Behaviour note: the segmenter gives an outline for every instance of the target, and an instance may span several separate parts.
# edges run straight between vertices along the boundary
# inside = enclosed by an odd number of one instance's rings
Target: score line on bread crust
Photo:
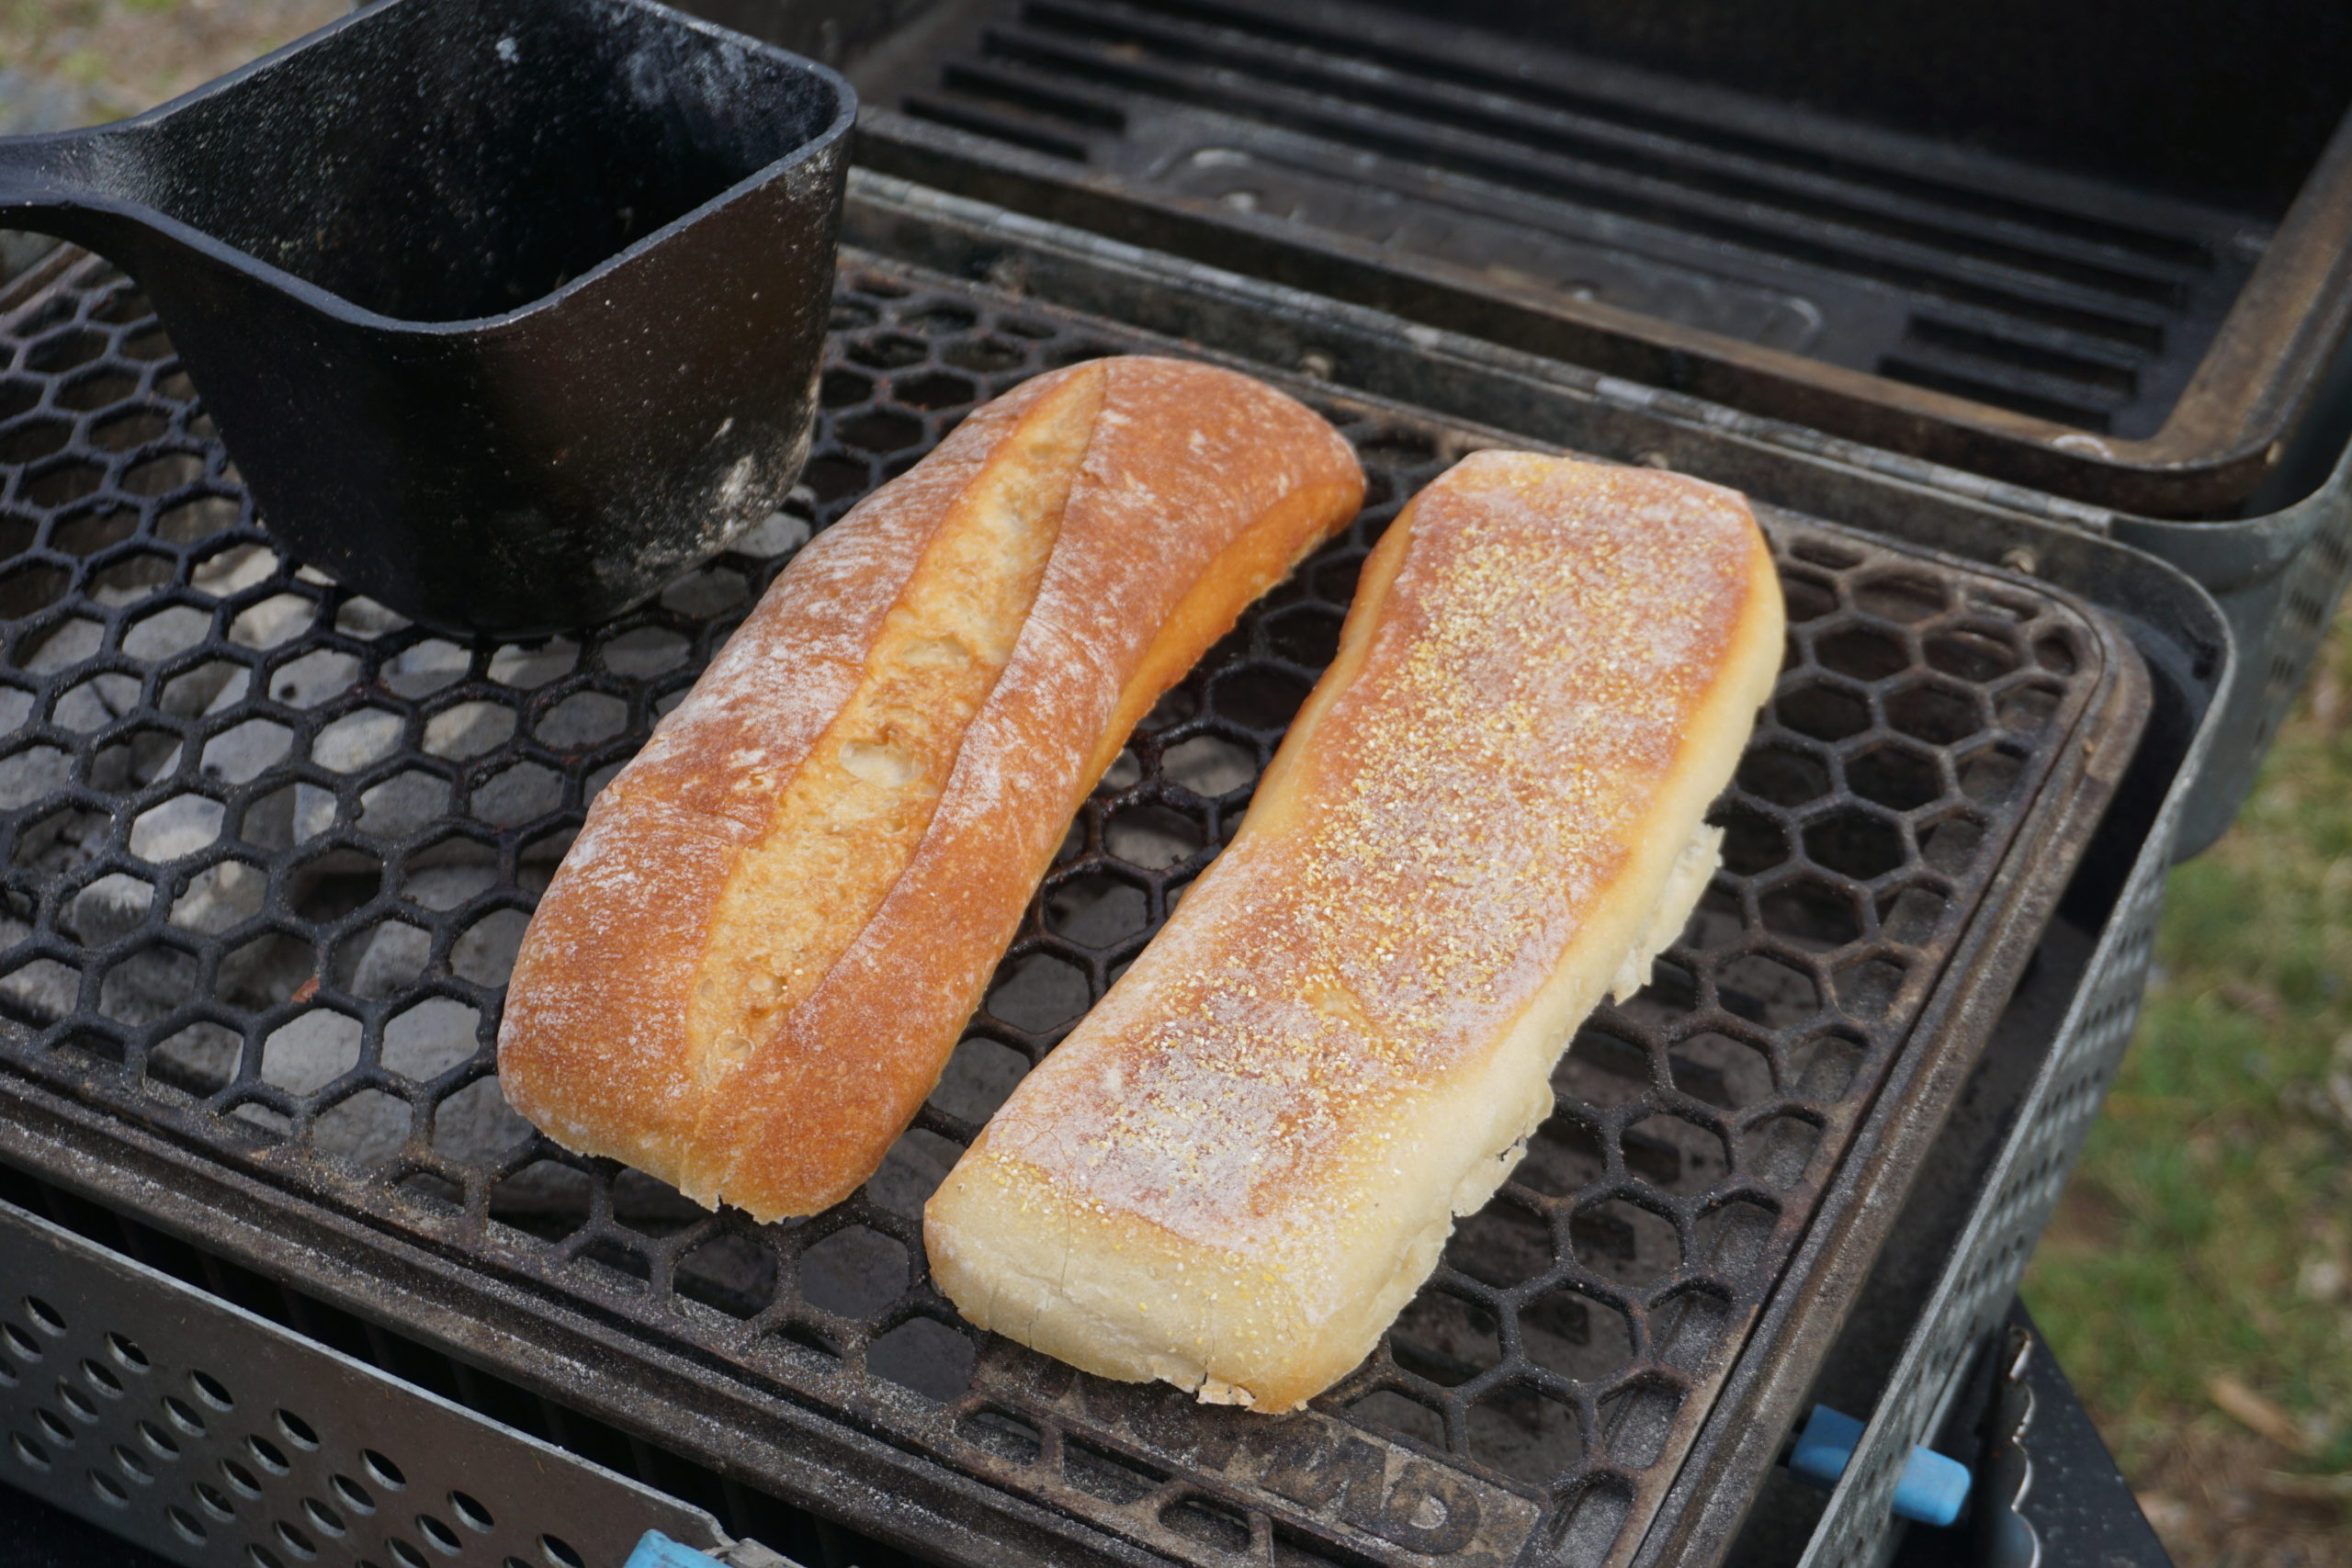
[[[1073,815],[1142,716],[1259,597],[1357,512],[1364,479],[1349,445],[1305,406],[1244,375],[1189,362],[1138,356],[1089,362],[1035,378],[971,414],[938,449],[808,545],[643,750],[603,792],[535,914],[510,981],[500,1037],[500,1076],[514,1107],[567,1148],[626,1160],[709,1206],[731,1202],[762,1220],[821,1212],[865,1180],[934,1085]]]
[[[1604,995],[1637,988],[1706,886],[1719,838],[1703,816],[1730,776],[1780,668],[1784,613],[1770,551],[1740,496],[1696,479],[1492,451],[1469,457],[1409,503],[1368,559],[1338,653],[1277,753],[1241,829],[1127,974],[1014,1093],[929,1202],[925,1235],[935,1280],[966,1317],[1090,1371],[1127,1380],[1164,1379],[1212,1401],[1289,1411],[1354,1367],[1433,1267],[1453,1218],[1485,1203],[1553,1103],[1548,1074],[1576,1027]]]

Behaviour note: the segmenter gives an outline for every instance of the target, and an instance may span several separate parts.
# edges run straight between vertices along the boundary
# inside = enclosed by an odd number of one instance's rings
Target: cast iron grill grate
[[[134,287],[92,259],[0,316],[0,607],[8,645],[0,677],[0,1063],[329,1205],[614,1324],[629,1345],[690,1349],[705,1381],[816,1408],[972,1479],[1192,1562],[1506,1562],[1537,1538],[1566,1562],[1622,1554],[1658,1495],[1972,919],[1998,914],[1992,885],[2044,786],[2065,787],[2109,646],[2081,615],[2047,592],[1818,526],[1770,518],[1792,616],[1786,673],[1717,819],[1728,829],[1724,868],[1646,990],[1592,1019],[1558,1071],[1558,1109],[1496,1201],[1462,1224],[1439,1272],[1369,1362],[1307,1412],[1275,1421],[1087,1378],[965,1326],[924,1279],[919,1205],[987,1115],[1135,953],[1233,829],[1287,720],[1332,650],[1362,556],[1401,502],[1478,438],[1335,395],[1319,400],[1363,457],[1371,482],[1363,518],[1272,595],[1148,718],[1086,807],[936,1093],[872,1183],[825,1216],[776,1227],[703,1213],[641,1175],[560,1152],[513,1117],[493,1077],[499,989],[531,908],[596,788],[621,765],[803,538],[933,446],[964,411],[1032,373],[1142,342],[1085,318],[853,257],[845,265],[804,504],[642,609],[578,639],[464,644],[406,623],[277,557]]]
[[[2100,211],[2101,203],[2005,186],[1995,171],[1955,171],[1901,139],[1851,133],[1829,140],[1742,111],[1724,96],[1664,90],[1656,79],[1530,42],[1365,5],[1271,6],[1253,0],[1023,0],[981,7],[986,19],[899,107],[910,118],[1035,152],[1210,210],[1277,219],[1448,265],[1500,286],[1591,299],[2088,431],[2143,438],[2160,428],[2262,250],[2258,226],[2182,204],[2149,200],[2127,215]]]

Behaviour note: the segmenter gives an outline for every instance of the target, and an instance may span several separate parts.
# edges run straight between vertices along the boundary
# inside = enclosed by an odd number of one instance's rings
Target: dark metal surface
[[[1095,797],[941,1089],[876,1182],[842,1210],[794,1227],[705,1215],[639,1176],[560,1155],[506,1113],[491,1074],[496,993],[527,909],[594,787],[619,764],[780,563],[795,535],[784,521],[650,607],[574,643],[457,645],[314,580],[271,555],[213,446],[159,436],[125,472],[177,449],[189,465],[171,485],[45,505],[16,472],[0,504],[29,527],[11,570],[9,816],[9,1136],[91,1179],[97,1159],[166,1223],[267,1230],[263,1254],[379,1316],[416,1317],[482,1357],[502,1333],[528,1338],[511,1371],[903,1543],[961,1559],[1227,1561],[1234,1549],[1295,1562],[1622,1555],[1693,1440],[1779,1417],[1777,1387],[1716,1399],[1736,1364],[1803,1365],[1820,1350],[2127,755],[2145,702],[2135,658],[2112,627],[2051,589],[1765,509],[1795,610],[1789,673],[1723,813],[1728,866],[1647,992],[1595,1018],[1560,1070],[1560,1108],[1511,1186],[1460,1232],[1446,1266],[1370,1364],[1306,1415],[1278,1423],[1080,1377],[965,1328],[923,1280],[915,1209],[963,1140],[1133,952],[1222,839],[1333,639],[1363,549],[1394,508],[1481,433],[1306,388],[1355,440],[1374,481],[1366,519],[1261,607],[1151,718]],[[930,446],[964,408],[1040,368],[1152,340],[1046,306],[897,271],[868,257],[845,278],[810,484],[819,525]],[[85,265],[48,337],[139,309],[119,284]],[[1770,1293],[1793,1255],[1801,1289]]]
[[[114,1534],[88,1523],[26,1492],[0,1483],[0,1560],[16,1568],[164,1568],[166,1560]]]
[[[6,1203],[0,1206],[0,1429],[6,1434],[0,1475],[190,1568],[279,1568],[330,1553],[410,1568],[438,1561],[461,1568],[539,1560],[555,1568],[618,1568],[648,1528],[703,1549],[728,1544],[709,1516],[310,1341]]]
[[[1001,8],[969,46],[897,107],[910,117],[1067,157],[1096,180],[1344,234],[1534,292],[1555,293],[2130,437],[2155,431],[2252,266],[2262,230],[2243,218],[2165,203],[2142,215],[2146,230],[2071,221],[2053,191],[1996,193],[1937,182],[1928,149],[1838,143],[1829,127],[1779,145],[1755,129],[1764,106],[1716,104],[1656,78],[1546,51],[1532,39],[1502,56],[1490,37],[1363,6],[1212,6],[1183,0],[1027,0]],[[2120,208],[2119,191],[2075,197]]]
[[[2031,1483],[2019,1499],[2017,1511],[2040,1539],[2045,1565],[2097,1564],[2103,1568],[2171,1568],[2171,1561],[2081,1401],[2021,1303],[2012,1303],[2010,1323],[2033,1339],[2034,1349],[2018,1380],[2032,1400],[2032,1424],[2017,1445],[2031,1464]]]
[[[1769,10],[1736,0],[1458,0],[1446,13],[1480,28],[1528,33],[1647,68],[1795,101],[1862,121],[2215,201],[2243,201],[2264,212],[2283,209],[2352,99],[2352,15],[2312,0],[2242,0],[2242,4],[2147,6],[2132,0],[2081,0],[2059,8],[2036,0],[1785,0]]]
[[[0,218],[99,247],[141,279],[280,540],[293,555],[406,614],[443,625],[514,633],[589,625],[633,605],[767,515],[792,484],[805,456],[854,96],[830,70],[641,0],[388,0],[163,107],[112,127],[0,142]],[[64,418],[22,423],[10,439],[32,485],[72,490],[79,467],[160,433],[175,411],[170,396],[133,400],[131,386],[81,383],[54,412],[134,403],[85,446]],[[90,361],[100,345],[53,341],[37,372]]]
[[[2303,130],[2291,173],[2257,151],[2217,206],[2168,195],[2187,147],[2095,178],[2067,172],[2080,140],[2050,135],[2025,164],[1976,150],[2042,111],[2021,95],[1986,96],[1961,137],[1941,141],[1813,111],[1834,96],[1767,81],[1733,93],[1712,82],[1740,77],[1736,13],[1646,70],[1573,49],[1577,39],[1613,28],[1573,6],[1516,11],[1325,0],[961,0],[841,14],[821,0],[707,0],[713,15],[828,51],[868,96],[859,158],[872,167],[1130,241],[2058,493],[2158,515],[2212,515],[2242,502],[2272,469],[2352,311],[2352,125],[2322,149]],[[2101,91],[2179,134],[2177,76],[2203,58],[2158,59],[2163,47],[2196,48],[2195,28],[2174,28],[2099,51]],[[2344,112],[2316,52],[2306,64],[2274,37],[2267,62],[2305,119]],[[2008,72],[2034,48],[2011,17],[1970,38],[1990,68]],[[1836,39],[1883,28],[1869,7],[1790,32],[1831,57]],[[2301,9],[2315,43],[2340,31],[2314,5]],[[2303,189],[2290,208],[2271,194],[2282,175]]]

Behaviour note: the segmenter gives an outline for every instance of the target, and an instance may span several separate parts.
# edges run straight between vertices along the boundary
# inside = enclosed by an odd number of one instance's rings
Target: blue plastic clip
[[[722,1568],[718,1560],[706,1553],[679,1542],[657,1530],[649,1529],[639,1540],[625,1564],[625,1568]]]
[[[1897,1517],[1937,1527],[1951,1526],[1962,1516],[1973,1478],[1967,1466],[1922,1446],[1914,1449],[1898,1480],[1892,1510]],[[1824,1405],[1815,1404],[1787,1461],[1790,1471],[1824,1490],[1834,1488],[1846,1469],[1864,1430],[1864,1423]]]

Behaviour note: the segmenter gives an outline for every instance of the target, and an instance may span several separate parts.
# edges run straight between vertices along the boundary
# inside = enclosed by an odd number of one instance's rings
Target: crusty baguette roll
[[[1679,476],[1489,451],[1464,460],[1410,502],[1367,561],[1338,652],[1259,787],[1242,829],[1127,974],[999,1111],[927,1205],[925,1239],[935,1280],[969,1319],[1097,1374],[1166,1380],[1210,1400],[1285,1412],[1359,1363],[1434,1266],[1453,1218],[1485,1204],[1553,1106],[1549,1075],[1574,1030],[1603,996],[1638,988],[1656,953],[1677,936],[1713,868],[1719,835],[1702,817],[1731,775],[1781,660],[1783,603],[1765,542],[1738,494]]]
[[[637,758],[602,792],[534,916],[512,975],[500,1036],[500,1070],[510,1102],[565,1147],[624,1159],[708,1205],[730,1201],[762,1219],[814,1213],[844,1198],[871,1174],[932,1089],[1078,807],[1144,713],[1259,596],[1358,510],[1363,477],[1349,446],[1312,411],[1250,378],[1196,364],[1142,357],[1095,361],[1035,378],[975,412],[929,457],[808,544]]]

